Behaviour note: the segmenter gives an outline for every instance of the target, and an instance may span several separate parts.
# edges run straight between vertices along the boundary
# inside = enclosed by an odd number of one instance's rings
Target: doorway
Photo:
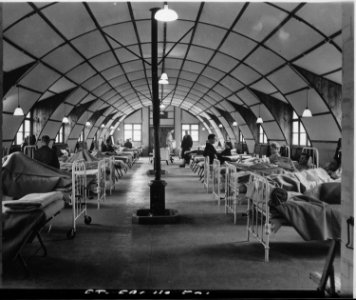
[[[174,127],[160,127],[159,130],[159,147],[166,147],[166,138],[169,131],[174,130]],[[150,126],[149,131],[149,151],[150,153],[153,151],[154,145],[154,127],[152,126]],[[173,138],[175,139],[175,134],[173,134]]]

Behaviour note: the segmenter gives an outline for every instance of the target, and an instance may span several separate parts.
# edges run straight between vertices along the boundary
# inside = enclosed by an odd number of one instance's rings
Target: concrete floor
[[[146,171],[153,168],[146,158],[141,158],[117,184],[114,192],[98,210],[95,201],[91,200],[88,207],[93,224],[87,225],[80,219],[75,238],[69,241],[66,237],[66,231],[71,227],[71,209],[64,209],[54,222],[50,233],[42,233],[48,252],[47,257],[33,256],[28,259],[28,264],[32,273],[30,277],[24,277],[20,264],[15,262],[3,275],[2,288],[83,289],[92,288],[115,289],[163,289],[226,290],[315,290],[317,285],[309,279],[309,272],[322,270],[329,245],[324,242],[304,242],[293,228],[283,227],[276,235],[272,235],[270,262],[264,263],[264,248],[253,240],[246,242],[246,217],[239,217],[235,226],[231,215],[225,215],[223,206],[218,206],[212,195],[206,193],[197,176],[188,168],[179,168],[177,163],[162,166],[168,173],[163,179],[167,181],[166,192],[166,208],[177,209],[181,215],[179,224],[161,225],[146,225],[132,224],[132,215],[138,208],[149,208],[149,181],[154,178],[146,176]],[[38,245],[34,242],[23,251],[26,258]],[[339,256],[334,264],[338,273]]]

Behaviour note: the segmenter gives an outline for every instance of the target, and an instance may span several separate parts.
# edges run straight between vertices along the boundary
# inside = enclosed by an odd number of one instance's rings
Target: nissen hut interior
[[[1,298],[42,295],[46,299],[54,295],[72,298],[91,297],[182,298],[223,297],[353,297],[354,187],[354,1],[296,2],[187,1],[179,2],[66,2],[0,2],[1,17],[0,78],[2,128],[0,140],[2,146],[1,195]]]

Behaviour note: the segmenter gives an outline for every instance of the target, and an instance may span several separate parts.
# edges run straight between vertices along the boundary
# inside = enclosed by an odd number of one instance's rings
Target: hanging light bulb
[[[160,109],[164,109],[165,107],[164,103],[163,105],[162,103],[160,106]]]
[[[262,124],[263,122],[263,120],[260,115],[260,104],[259,107],[259,116],[256,121],[257,124]]]
[[[104,128],[105,126],[105,124],[101,124],[101,128]]]
[[[308,107],[308,101],[309,89],[308,87],[307,94],[306,107],[304,111],[303,112],[302,117],[312,117],[312,113]]]
[[[68,117],[65,116],[64,118],[63,116],[62,123],[67,124],[69,123],[69,121]]]
[[[24,114],[23,110],[20,106],[20,101],[19,90],[19,86],[17,86],[18,90],[18,105],[15,109],[13,115],[16,116],[24,116]]]
[[[219,128],[223,128],[223,125],[221,124],[218,125]]]
[[[233,127],[237,127],[237,122],[235,120],[232,124]]]
[[[164,4],[164,8],[157,11],[155,15],[155,19],[159,21],[165,22],[169,22],[172,21],[177,20],[178,16],[176,12],[174,10],[170,9],[169,9],[167,4]]]
[[[168,76],[167,73],[162,73],[160,78],[159,80],[159,84],[169,84],[168,80]]]
[[[91,122],[87,121],[85,125],[88,127],[92,126],[91,125]]]

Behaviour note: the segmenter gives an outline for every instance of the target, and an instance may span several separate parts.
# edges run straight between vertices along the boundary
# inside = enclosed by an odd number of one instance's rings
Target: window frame
[[[125,123],[124,126],[124,140],[130,139],[134,142],[142,142],[142,124],[140,123]],[[139,131],[139,137],[137,140],[135,133],[135,132],[138,133]],[[129,137],[127,132],[131,132],[130,136]],[[139,129],[137,128],[134,127],[139,127]]]
[[[62,124],[56,136],[55,142],[58,143],[64,143],[65,135],[65,124]]]
[[[311,146],[311,143],[309,137],[301,120],[301,117],[296,114],[296,112],[293,112],[292,120],[291,141],[292,146],[302,147],[303,146]],[[305,135],[306,144],[301,144],[301,136],[302,136]],[[294,124],[296,124],[296,130],[295,132],[295,128]],[[297,139],[297,143],[295,143],[295,138]]]
[[[32,113],[30,110],[27,115],[26,115],[17,132],[15,136],[15,138],[13,142],[14,145],[20,145],[25,141],[25,137],[33,134],[33,124]],[[26,129],[26,125],[27,123],[29,127],[27,131]]]
[[[246,144],[246,141],[240,129],[239,134],[239,142],[245,144]]]
[[[258,140],[259,144],[268,144],[268,139],[266,133],[265,133],[263,128],[261,124],[258,124]]]

